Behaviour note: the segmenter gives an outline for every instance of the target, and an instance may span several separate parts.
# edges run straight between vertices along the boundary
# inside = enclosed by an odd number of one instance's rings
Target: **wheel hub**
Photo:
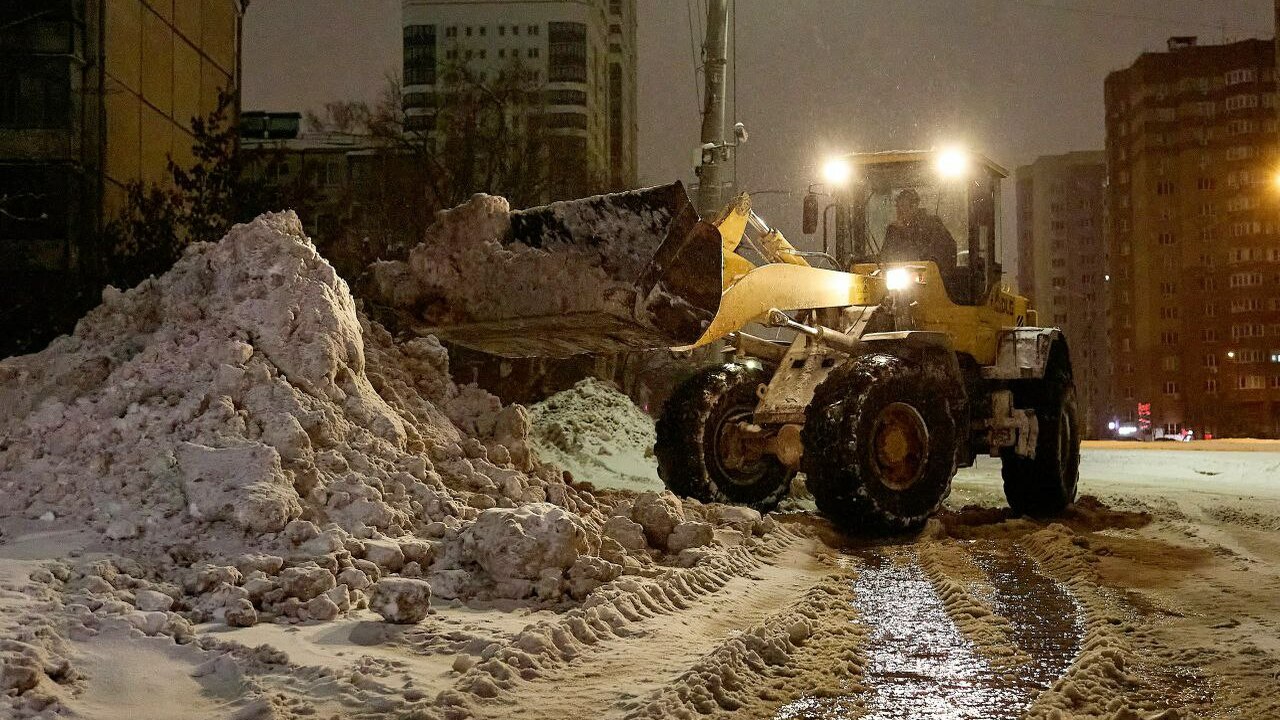
[[[902,491],[914,485],[923,475],[927,463],[929,439],[927,427],[919,412],[913,407],[905,403],[895,402],[885,407],[878,415],[873,425],[870,440],[870,453],[871,465],[884,485],[895,490]]]
[[[721,420],[714,433],[715,443],[712,453],[715,462],[723,476],[735,485],[751,485],[758,481],[764,472],[760,454],[753,443],[744,441],[741,425],[749,423],[752,413],[752,408],[742,408],[727,414]]]

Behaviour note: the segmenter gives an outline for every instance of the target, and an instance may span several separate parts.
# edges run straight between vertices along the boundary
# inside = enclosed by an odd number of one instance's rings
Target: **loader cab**
[[[830,200],[827,209],[833,209],[834,240],[826,248],[842,267],[884,261],[885,238],[896,232],[890,228],[897,223],[902,228],[902,199],[909,195],[916,203],[915,213],[926,220],[937,236],[939,223],[954,244],[954,270],[943,269],[944,283],[953,302],[964,305],[980,305],[1000,282],[1001,272],[998,255],[1000,224],[999,199],[1000,181],[1008,172],[982,155],[950,149],[944,151],[859,153],[837,159],[849,164],[848,180],[843,187],[828,187]],[[825,212],[819,212],[820,196],[812,192],[805,200],[805,233],[816,232],[818,216],[822,215],[824,239],[828,237]]]

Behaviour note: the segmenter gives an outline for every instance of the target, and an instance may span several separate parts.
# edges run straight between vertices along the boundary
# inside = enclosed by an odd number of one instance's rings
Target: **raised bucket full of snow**
[[[478,194],[465,204],[441,213],[405,262],[379,262],[370,267],[368,296],[398,316],[400,327],[493,354],[511,357],[553,357],[688,345],[698,339],[716,313],[721,295],[721,238],[715,227],[700,220],[681,183],[554,203],[512,212],[503,198]]]

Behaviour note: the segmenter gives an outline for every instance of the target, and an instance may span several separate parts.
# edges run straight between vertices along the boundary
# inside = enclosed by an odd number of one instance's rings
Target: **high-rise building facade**
[[[424,130],[433,127],[435,114],[447,89],[445,68],[461,67],[482,84],[518,66],[530,86],[539,90],[535,101],[550,139],[546,162],[562,180],[551,194],[563,197],[608,187],[633,187],[636,181],[636,0],[402,0],[402,22],[404,30],[404,102],[408,129]]]
[[[1067,337],[1072,358],[1080,412],[1086,437],[1103,437],[1111,420],[1108,387],[1110,374],[1109,345],[1106,332],[1105,259],[1103,234],[1106,174],[1105,153],[1100,150],[1042,157],[1016,170],[1018,254],[1018,289],[1032,300],[1041,324],[1061,328]]]
[[[241,19],[245,8],[240,0],[6,0],[0,4],[0,285],[11,291],[0,313],[0,352],[13,349],[11,331],[68,295],[68,276],[91,272],[106,250],[96,245],[103,226],[125,205],[127,185],[134,181],[169,183],[168,158],[185,165],[193,161],[190,119],[213,111],[221,90],[238,93]],[[12,292],[19,286],[33,291]]]
[[[1107,234],[1113,375],[1113,414],[1157,435],[1191,430],[1198,434],[1280,436],[1280,197],[1276,187],[1277,146],[1275,45],[1269,40],[1248,40],[1221,45],[1198,45],[1193,37],[1170,38],[1168,53],[1144,53],[1129,68],[1109,74],[1105,84],[1109,216]]]

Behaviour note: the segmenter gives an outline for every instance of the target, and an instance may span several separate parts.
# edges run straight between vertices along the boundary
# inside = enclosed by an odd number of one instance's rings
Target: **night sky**
[[[745,190],[791,190],[795,195],[765,194],[755,200],[762,214],[797,239],[800,197],[824,155],[836,151],[924,148],[957,141],[984,152],[1011,170],[1041,155],[1104,147],[1103,84],[1106,73],[1129,65],[1143,50],[1162,51],[1169,35],[1198,35],[1203,43],[1273,36],[1273,3],[1265,0],[876,0],[737,0],[737,120],[745,122],[751,138],[740,154],[738,180]],[[302,110],[332,99],[375,99],[387,75],[400,69],[400,0],[252,0],[244,22],[244,109]],[[640,177],[646,185],[692,178],[691,161],[700,125],[690,34],[689,3],[681,0],[639,0]],[[1004,203],[1012,203],[1012,186],[1006,183]]]

